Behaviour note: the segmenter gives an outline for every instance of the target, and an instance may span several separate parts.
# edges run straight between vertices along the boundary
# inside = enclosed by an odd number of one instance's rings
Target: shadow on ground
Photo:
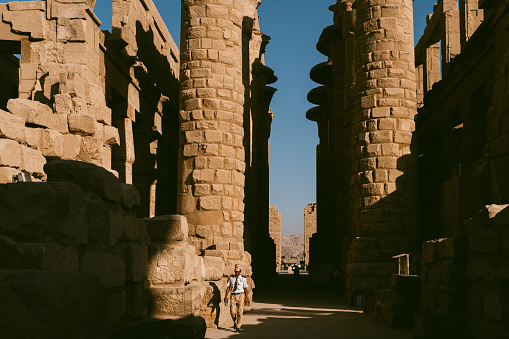
[[[259,290],[255,290],[253,309],[244,315],[242,329],[240,334],[234,332],[232,328],[222,329],[209,329],[205,337],[211,339],[227,338],[238,336],[244,338],[342,338],[369,339],[408,339],[413,338],[413,330],[392,329],[362,313],[362,309],[349,307],[339,293],[330,291],[327,285],[312,285],[307,275],[300,275],[298,286],[294,286],[292,275],[282,273],[270,284]]]

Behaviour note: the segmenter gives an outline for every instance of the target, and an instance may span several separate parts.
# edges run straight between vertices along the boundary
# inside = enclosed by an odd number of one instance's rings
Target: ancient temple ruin
[[[171,333],[185,337],[200,328],[228,325],[230,319],[223,302],[226,280],[237,264],[248,278],[251,294],[257,285],[269,282],[281,260],[281,215],[269,205],[269,140],[273,115],[270,105],[277,77],[263,60],[270,38],[262,32],[257,10],[261,0],[182,0],[180,50],[176,45],[152,0],[112,0],[112,31],[101,30],[101,18],[94,13],[95,0],[47,0],[0,3],[0,289],[2,293],[0,326],[2,334],[46,337],[121,338],[138,333],[164,339]],[[415,326],[416,338],[503,338],[508,336],[509,174],[509,9],[503,0],[439,0],[428,18],[423,37],[414,45],[413,0],[339,0],[330,7],[332,24],[324,29],[316,45],[325,60],[310,70],[311,79],[319,85],[308,93],[308,100],[315,105],[305,115],[318,126],[316,202],[305,209],[306,263],[314,283],[329,283],[331,271],[338,269],[347,300],[392,326]]]
[[[179,51],[152,0],[112,0],[112,31],[100,31],[101,22],[94,12],[95,0],[47,0],[0,3],[0,68],[6,76],[0,87],[0,183],[2,205],[0,209],[0,252],[6,254],[0,269],[15,269],[24,274],[30,270],[68,270],[77,273],[67,278],[57,273],[34,273],[36,278],[52,275],[57,287],[73,289],[65,281],[89,275],[100,279],[93,288],[97,296],[96,312],[108,312],[100,326],[88,329],[88,337],[121,336],[135,328],[158,332],[161,338],[170,326],[162,320],[199,316],[209,326],[224,326],[230,320],[223,303],[226,279],[238,263],[248,278],[252,293],[256,282],[275,274],[275,246],[269,234],[268,185],[268,142],[273,114],[268,108],[275,89],[266,85],[278,80],[264,61],[265,48],[271,38],[261,32],[257,10],[259,0],[227,1],[183,1],[182,6],[182,42]],[[12,272],[1,283],[10,288],[18,275]],[[26,327],[26,333],[38,332],[36,321],[34,327]],[[82,314],[84,324],[94,316]],[[71,334],[84,330],[79,326]]]
[[[506,214],[508,137],[504,119],[508,112],[507,56],[509,49],[507,29],[509,20],[509,12],[506,5],[496,1],[439,0],[428,17],[424,34],[414,48],[413,27],[413,1],[340,0],[329,8],[333,13],[333,24],[324,29],[316,47],[327,59],[310,70],[311,79],[321,86],[309,91],[308,100],[317,106],[305,113],[308,119],[317,123],[320,143],[317,147],[317,232],[310,240],[310,273],[316,282],[325,281],[332,267],[340,267],[347,297],[352,304],[361,299],[366,310],[394,326],[415,324],[417,338],[446,338],[459,336],[483,338],[508,335],[507,318],[503,313],[508,301],[501,287],[508,285],[505,258],[508,249],[503,243]],[[409,259],[403,266],[411,270],[398,276],[398,261]]]

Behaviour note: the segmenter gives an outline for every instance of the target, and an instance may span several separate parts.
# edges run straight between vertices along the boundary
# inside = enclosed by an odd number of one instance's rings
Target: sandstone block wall
[[[502,27],[506,27],[509,19],[507,9],[495,2],[483,1],[441,1],[429,18],[425,32],[415,49],[417,69],[423,72],[417,77],[424,97],[416,123],[419,157],[419,191],[420,203],[429,206],[429,213],[422,214],[419,225],[424,240],[446,237],[465,237],[464,221],[472,216],[483,206],[490,203],[507,203],[507,177],[504,173],[508,163],[507,131],[503,122],[507,111],[507,77],[501,70],[506,68],[508,47]],[[454,58],[445,58],[443,47],[441,59],[438,47],[445,41],[451,46],[448,50],[455,51]],[[437,70],[441,67],[445,70],[441,77]],[[440,223],[432,222],[441,219]]]
[[[118,132],[112,125],[110,109],[106,106],[104,80],[100,75],[100,41],[103,33],[99,30],[99,21],[92,12],[95,1],[84,1],[70,3],[63,1],[42,1],[12,2],[1,6],[1,11],[3,31],[9,31],[7,39],[19,47],[21,54],[19,65],[20,74],[18,92],[5,106],[0,112],[0,140],[3,146],[0,181],[4,183],[12,182],[12,176],[21,171],[27,171],[37,180],[45,179],[43,167],[47,160],[55,159],[78,160],[93,163],[111,170],[111,148],[120,144]]]
[[[107,101],[112,110],[113,125],[118,128],[121,140],[120,147],[114,148],[112,156],[112,167],[117,171],[122,181],[134,184],[140,192],[142,202],[137,216],[143,217],[176,213],[176,199],[178,136],[178,111],[179,69],[180,53],[157,9],[151,0],[139,0],[119,1],[113,0],[112,5],[112,33],[105,36],[104,65]]]
[[[507,266],[504,262],[509,249],[505,241],[509,222],[507,205],[488,205],[465,223],[466,236],[459,238],[448,238],[424,242],[421,262],[422,268],[420,312],[416,320],[416,338],[443,338],[460,335],[469,338],[482,338],[505,337],[509,331],[506,308],[508,303],[506,289],[508,283]]]
[[[276,206],[269,206],[269,230],[270,236],[273,240],[275,244],[276,248],[276,270],[279,270],[282,262],[281,255],[281,216],[280,212],[276,208]]]
[[[64,161],[54,161],[47,164],[44,169],[48,176],[48,183],[17,183],[0,185],[1,198],[0,218],[2,222],[0,228],[1,237],[0,250],[3,254],[1,260],[3,269],[32,270],[84,271],[99,277],[105,291],[108,312],[107,319],[111,330],[121,322],[141,320],[147,317],[148,310],[147,251],[149,240],[144,222],[137,219],[134,210],[139,204],[139,196],[135,188],[130,185],[123,185],[108,171],[90,164]]]
[[[309,244],[309,240],[312,236],[312,235],[316,233],[317,229],[317,221],[316,217],[317,213],[317,203],[312,203],[307,205],[307,206],[304,210],[304,253],[305,267],[307,268],[309,261],[310,248]]]

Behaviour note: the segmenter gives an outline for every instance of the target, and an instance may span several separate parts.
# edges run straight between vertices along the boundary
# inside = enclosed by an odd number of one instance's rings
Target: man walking
[[[234,324],[234,329],[239,333],[241,327],[244,304],[245,300],[247,300],[247,289],[248,287],[246,278],[241,275],[241,270],[239,265],[235,265],[235,275],[228,279],[226,292],[224,300],[225,304],[227,304],[229,291],[231,296],[230,301],[230,311]]]

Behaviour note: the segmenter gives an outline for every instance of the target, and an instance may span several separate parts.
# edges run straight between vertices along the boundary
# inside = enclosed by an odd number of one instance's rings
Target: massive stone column
[[[350,252],[347,270],[347,287],[351,293],[359,288],[365,291],[388,287],[390,275],[397,272],[396,260],[391,257],[397,254],[413,252],[415,244],[416,153],[412,152],[413,145],[414,117],[416,113],[416,82],[414,62],[413,25],[413,0],[390,1],[357,0],[356,5],[356,22],[355,29],[357,62],[356,67],[356,92],[352,131],[352,149],[353,169],[351,193],[353,205],[353,241]]]
[[[258,0],[229,1],[211,0],[182,0],[180,125],[179,182],[178,212],[188,218],[190,239],[199,251],[213,250],[228,251],[222,254],[226,262],[225,274],[233,273],[233,264],[241,262],[247,255],[243,252],[244,210],[245,153],[243,143],[244,86],[242,76],[243,55],[242,50],[243,23],[255,14]],[[244,273],[250,274],[249,260],[243,260]]]

